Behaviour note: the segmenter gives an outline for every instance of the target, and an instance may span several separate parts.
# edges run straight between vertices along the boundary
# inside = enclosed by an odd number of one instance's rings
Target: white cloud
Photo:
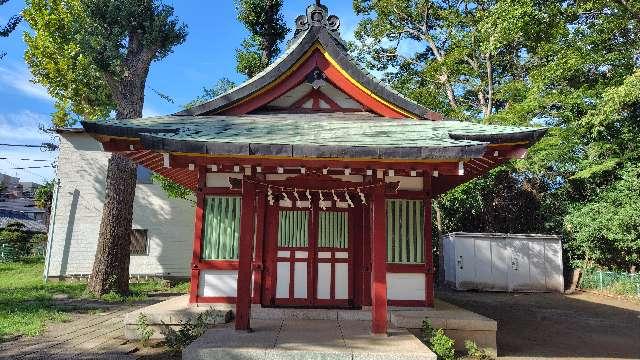
[[[39,144],[43,142],[51,142],[51,135],[43,132],[38,128],[42,125],[46,128],[51,127],[50,116],[26,110],[16,113],[0,114],[0,142],[4,143],[23,144]]]
[[[31,81],[32,77],[30,73],[24,65],[9,65],[7,66],[0,66],[0,84],[2,84],[9,88],[16,90],[27,96],[49,102],[53,102],[54,100],[47,92],[47,90],[42,86]]]
[[[33,181],[40,182],[53,177],[55,169],[48,167],[54,162],[57,156],[57,152],[44,152],[39,148],[16,147],[0,146],[0,156],[6,159],[0,159],[0,172],[20,177],[24,181]],[[44,142],[57,142],[53,135],[42,132],[39,128],[40,124],[47,128],[51,127],[50,116],[26,110],[15,113],[0,114],[0,143],[38,145]],[[34,159],[47,160],[42,162],[33,161]],[[20,167],[24,169],[14,169]]]
[[[163,114],[152,107],[150,106],[145,105],[145,106],[143,109],[143,117],[149,117],[162,116]]]

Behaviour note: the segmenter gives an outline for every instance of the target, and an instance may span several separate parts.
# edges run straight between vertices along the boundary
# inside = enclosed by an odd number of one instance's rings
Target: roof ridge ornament
[[[304,31],[316,26],[321,26],[332,32],[338,32],[340,27],[340,19],[334,15],[329,15],[328,9],[325,5],[321,4],[320,0],[316,0],[315,4],[308,6],[306,11],[306,15],[301,15],[296,18],[296,27],[295,36]]]

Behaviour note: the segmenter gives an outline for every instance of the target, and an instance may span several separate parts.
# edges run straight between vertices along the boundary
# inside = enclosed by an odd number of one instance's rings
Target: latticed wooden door
[[[272,303],[276,305],[291,306],[310,306],[327,307],[352,305],[353,291],[351,230],[348,210],[335,208],[324,210],[317,208],[288,208],[278,207],[276,220],[277,230],[273,232],[274,256],[275,260],[270,271]]]
[[[319,211],[318,216],[316,282],[316,295],[315,304],[320,305],[351,305],[352,293],[352,256],[350,236],[349,215],[348,211],[339,211]]]
[[[278,210],[278,223],[275,274],[275,303],[282,305],[310,305],[309,287],[311,275],[310,262],[311,253],[310,244],[310,210]]]

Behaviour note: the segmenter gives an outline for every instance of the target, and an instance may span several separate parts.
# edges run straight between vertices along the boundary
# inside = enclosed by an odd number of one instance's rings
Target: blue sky
[[[174,5],[176,14],[189,28],[189,36],[184,44],[176,48],[173,54],[152,65],[148,78],[144,112],[145,116],[169,114],[199,95],[203,86],[210,86],[223,76],[239,82],[245,79],[235,71],[235,50],[248,33],[236,19],[233,0],[199,1],[183,0],[173,2],[165,1]],[[23,58],[25,46],[22,40],[22,33],[30,30],[24,21],[9,38],[0,38],[0,50],[8,53],[0,62],[0,143],[23,144],[38,144],[52,141],[51,135],[39,131],[39,126],[50,127],[50,115],[53,111],[53,101],[44,88],[30,82],[31,76]],[[43,181],[54,177],[55,170],[51,168],[15,170],[14,167],[42,166],[42,162],[29,161],[47,159],[51,164],[56,160],[57,154],[34,149],[0,147],[0,162],[0,172],[19,177],[25,181]],[[345,39],[350,39],[358,20],[352,11],[351,0],[323,0],[322,4],[328,5],[330,12],[341,18],[341,33]],[[288,26],[293,29],[295,17],[304,13],[306,8],[314,0],[285,0],[284,16]],[[11,0],[0,8],[0,23],[5,23],[10,16],[21,11],[24,6],[24,0]],[[155,89],[175,99],[175,104],[168,104],[150,89]]]

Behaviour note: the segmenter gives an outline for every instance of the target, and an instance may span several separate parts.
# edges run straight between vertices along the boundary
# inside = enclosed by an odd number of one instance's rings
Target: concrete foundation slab
[[[497,323],[493,320],[437,299],[434,308],[414,307],[389,307],[389,321],[391,326],[400,329],[408,329],[417,336],[421,336],[420,329],[425,318],[429,320],[434,328],[444,329],[445,333],[455,340],[456,350],[464,350],[464,340],[474,340],[479,347],[487,349],[489,353],[497,355],[496,339]],[[322,321],[326,321],[330,324],[350,323],[354,329],[365,335],[366,342],[362,345],[356,341],[359,337],[356,332],[351,335],[353,349],[358,349],[361,345],[368,349],[375,348],[377,343],[368,337],[372,311],[368,307],[360,310],[319,309],[265,308],[259,305],[253,305],[251,310],[252,324],[254,328],[268,324],[289,324],[290,327],[279,327],[284,339],[290,334],[291,344],[283,343],[291,354],[301,350],[296,347],[297,342],[307,338],[296,338],[297,334],[294,327],[298,325],[297,321],[313,320],[314,326],[319,326],[323,334],[332,334],[329,330],[333,325],[322,325]],[[226,323],[233,319],[234,304],[203,304],[196,306],[188,304],[188,296],[181,296],[130,313],[125,318],[125,336],[130,339],[137,339],[137,320],[140,313],[145,313],[151,327],[155,329],[154,338],[161,338],[160,324],[176,325],[189,319],[206,310],[214,309],[218,314],[215,324]],[[409,340],[416,338],[405,330],[404,333],[389,332],[396,341],[403,340],[402,336],[409,336]],[[380,353],[384,353],[386,346],[380,346]],[[334,348],[334,344],[325,348]],[[309,350],[306,343],[304,349]],[[318,339],[318,345],[323,343]],[[257,351],[250,348],[251,352]]]
[[[386,360],[404,359],[411,360],[436,360],[436,355],[432,352],[414,336],[404,329],[392,329],[387,337],[371,336],[369,322],[363,321],[319,320],[298,320],[284,319],[279,321],[275,320],[252,320],[252,332],[237,332],[230,326],[212,329],[183,351],[183,360],[242,359],[283,359],[287,360],[310,359],[324,360],[341,359],[363,359]]]

